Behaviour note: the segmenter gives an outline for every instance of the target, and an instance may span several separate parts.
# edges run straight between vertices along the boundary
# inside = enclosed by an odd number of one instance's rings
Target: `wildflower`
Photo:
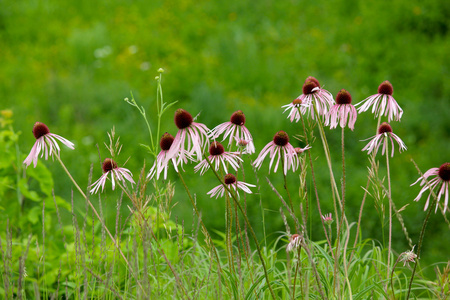
[[[290,237],[290,241],[288,245],[287,246],[286,251],[289,252],[290,252],[300,247],[302,243],[303,238],[301,235],[297,234],[294,234]]]
[[[259,169],[260,168],[265,157],[269,154],[270,159],[269,172],[276,157],[278,157],[275,165],[274,172],[276,172],[281,158],[282,158],[283,170],[285,175],[291,167],[294,172],[298,167],[299,163],[296,150],[294,148],[289,142],[289,137],[286,132],[282,131],[278,131],[275,135],[272,141],[265,146],[261,151],[254,163],[254,166]]]
[[[438,203],[442,195],[444,195],[444,213],[448,208],[449,193],[450,179],[450,163],[446,162],[438,168],[432,168],[425,172],[423,176],[418,179],[417,181],[412,184],[413,185],[420,181],[420,186],[423,186],[418,195],[413,201],[419,201],[423,193],[429,189],[430,191],[440,186],[439,191],[437,197],[436,212],[438,207]],[[426,202],[424,210],[428,209],[431,191]],[[428,185],[426,181],[430,176],[436,176],[436,177],[428,181]]]
[[[307,110],[308,105],[303,104],[303,100],[298,97],[292,101],[292,103],[285,105],[281,107],[286,109],[283,112],[283,113],[289,110],[290,110],[288,117],[292,123],[295,119],[295,122],[298,122],[300,120],[301,116],[300,114],[305,114]]]
[[[215,141],[210,145],[209,150],[210,156],[209,154],[208,160],[205,159],[202,161],[194,168],[195,172],[201,170],[200,173],[202,175],[209,169],[209,165],[208,161],[214,165],[216,171],[218,171],[221,163],[225,172],[228,173],[227,162],[236,172],[239,166],[239,162],[237,161],[242,161],[237,152],[225,152],[223,145],[220,143]]]
[[[231,115],[230,121],[221,124],[212,129],[209,135],[212,139],[216,139],[222,134],[224,133],[223,140],[225,140],[229,135],[229,141],[228,145],[230,145],[233,139],[240,141],[242,140],[247,142],[247,148],[246,152],[250,154],[255,152],[255,148],[254,146],[252,137],[248,129],[244,126],[246,119],[244,114],[240,109]]]
[[[111,174],[112,190],[116,189],[115,188],[115,181],[121,181],[125,184],[126,183],[125,179],[134,184],[136,184],[132,178],[132,174],[128,169],[124,168],[119,168],[116,162],[110,158],[106,158],[102,165],[102,169],[104,174],[95,182],[89,187],[93,188],[90,190],[90,194],[97,193],[101,185],[103,192],[106,181],[109,174]]]
[[[368,155],[373,151],[377,152],[380,145],[383,144],[382,155],[383,155],[386,149],[388,141],[385,137],[391,140],[391,147],[392,149],[391,154],[392,158],[394,154],[394,139],[399,145],[399,153],[403,150],[407,150],[406,146],[400,138],[392,132],[392,128],[387,122],[383,122],[378,129],[378,133],[376,136],[372,137],[370,142],[361,150],[363,151],[368,150]]]
[[[311,149],[311,146],[308,145],[303,148],[299,147],[295,147],[294,149],[297,155],[299,155],[305,151]]]
[[[177,155],[179,155],[179,160],[186,160],[186,158],[191,159],[190,155],[197,154],[197,160],[201,160],[202,154],[202,149],[207,141],[208,140],[207,136],[208,128],[204,124],[193,122],[193,118],[190,113],[183,109],[178,109],[175,113],[174,120],[176,125],[179,129],[171,146],[166,156],[167,161]],[[187,142],[187,149],[185,147]]]
[[[160,146],[161,150],[157,156],[157,158],[154,164],[150,170],[147,176],[149,179],[153,178],[156,173],[158,180],[160,175],[164,170],[164,179],[168,178],[167,177],[167,172],[170,160],[172,161],[175,171],[178,172],[178,164],[183,165],[183,162],[187,164],[187,159],[188,155],[185,155],[177,161],[177,156],[172,157],[167,160],[167,155],[175,138],[170,134],[166,132],[163,135],[160,140]]]
[[[73,150],[74,148],[74,144],[68,140],[56,134],[50,133],[49,129],[44,123],[36,122],[33,127],[32,132],[36,139],[36,141],[27,157],[23,163],[28,167],[32,161],[35,168],[36,166],[38,157],[42,149],[42,153],[41,158],[45,154],[45,158],[47,161],[49,154],[51,157],[54,153],[59,156],[60,148],[56,140],[58,140],[68,147]]]
[[[302,88],[302,95],[298,96],[296,100],[298,99],[297,103],[301,102],[301,105],[305,107],[305,110],[300,109],[300,112],[306,114],[310,113],[312,119],[315,119],[315,112],[316,108],[319,116],[325,116],[328,112],[329,109],[334,103],[333,97],[331,93],[324,89],[322,89],[317,79],[311,76],[306,79],[304,84]],[[297,122],[300,116],[298,115],[292,116],[292,109],[290,114],[291,120],[296,119]],[[290,105],[293,105],[295,101],[294,102]]]
[[[238,148],[242,154],[251,154],[255,152],[255,148],[252,140],[248,140],[237,138],[235,136],[236,143]]]
[[[333,222],[332,214],[330,213],[328,214],[326,214],[321,216],[323,220],[326,225],[330,226]]]
[[[362,101],[355,105],[356,106],[362,105],[357,109],[359,113],[366,111],[372,106],[372,113],[375,113],[375,117],[382,116],[383,114],[388,117],[388,123],[392,120],[400,121],[403,111],[393,97],[393,86],[389,81],[385,81],[379,85],[378,89],[378,93],[371,96]]]
[[[417,256],[413,251],[415,246],[413,246],[412,250],[404,252],[399,255],[399,261],[403,262],[404,263],[403,266],[404,266],[410,262],[414,262],[417,257]]]
[[[326,117],[325,125],[327,126],[330,125],[330,129],[336,128],[339,120],[340,120],[339,124],[341,128],[345,127],[348,120],[348,127],[352,130],[354,129],[354,125],[356,120],[357,114],[355,107],[351,104],[352,98],[349,92],[343,89],[336,95],[336,105],[332,106]]]
[[[236,192],[238,199],[239,197],[238,189],[240,189],[246,193],[250,194],[253,192],[248,188],[251,187],[255,187],[255,185],[249,184],[241,181],[237,181],[235,176],[232,174],[226,174],[224,178],[224,182],[225,184],[230,190],[234,190]],[[207,193],[211,198],[215,196],[216,196],[216,200],[220,195],[221,198],[226,190],[223,184],[220,184],[212,189]],[[231,196],[228,192],[227,190],[228,195]]]

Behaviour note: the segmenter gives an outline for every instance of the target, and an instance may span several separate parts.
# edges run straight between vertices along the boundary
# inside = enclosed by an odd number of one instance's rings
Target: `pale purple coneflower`
[[[293,234],[290,238],[290,241],[287,246],[286,249],[287,252],[290,252],[300,247],[302,243],[303,238],[301,235],[297,234]]]
[[[326,214],[321,216],[323,220],[326,225],[330,226],[333,222],[332,214],[330,213],[328,214]]]
[[[213,165],[215,170],[218,171],[221,164],[225,173],[228,173],[227,164],[229,164],[236,172],[239,167],[239,160],[240,162],[244,161],[239,157],[239,152],[226,152],[222,144],[216,141],[215,141],[210,144],[209,151],[210,155],[208,157],[209,162]],[[202,175],[210,168],[208,161],[204,158],[198,165],[194,167],[195,172],[198,172],[200,169],[200,174]]]
[[[410,251],[406,251],[400,254],[399,257],[399,261],[403,262],[404,263],[403,266],[407,266],[405,265],[408,264],[408,267],[410,262],[414,262],[417,257],[417,254],[414,253],[414,247],[415,247],[414,245]]]
[[[296,150],[294,148],[289,142],[289,137],[287,133],[283,131],[278,131],[275,135],[272,141],[265,146],[261,151],[257,158],[253,164],[256,168],[260,168],[263,162],[265,157],[269,154],[270,160],[269,169],[269,173],[275,159],[276,159],[276,163],[274,168],[274,172],[276,172],[281,158],[282,159],[283,169],[285,176],[291,167],[293,172],[298,168],[299,162]]]
[[[240,152],[240,154],[251,154],[255,152],[255,148],[253,142],[253,140],[248,140],[237,138],[235,137],[236,144]]]
[[[238,191],[239,189],[245,192],[246,193],[251,194],[252,192],[249,187],[255,187],[255,185],[246,183],[241,181],[237,181],[235,176],[232,174],[226,174],[224,178],[224,182],[227,187],[231,190],[234,190],[239,199],[239,195]],[[220,184],[212,189],[207,193],[211,198],[215,196],[216,196],[216,200],[220,195],[220,197],[224,196],[225,191],[227,191],[228,195],[231,196],[225,188],[223,184]]]
[[[44,123],[36,122],[33,127],[32,132],[36,139],[36,141],[31,150],[29,154],[23,163],[27,167],[33,162],[34,167],[36,167],[39,154],[42,150],[41,158],[45,155],[45,159],[47,160],[49,156],[55,154],[59,156],[60,150],[57,140],[58,140],[68,147],[73,150],[74,148],[74,144],[68,140],[56,134],[50,133],[49,129]]]
[[[309,76],[305,81],[302,88],[302,94],[295,99],[301,100],[301,105],[305,107],[304,114],[310,114],[312,119],[315,120],[315,112],[314,105],[316,108],[319,116],[325,116],[332,105],[334,105],[334,100],[332,94],[326,90],[321,88],[320,84],[316,78]],[[295,119],[298,121],[297,115]]]
[[[164,170],[164,181],[167,177],[167,173],[170,161],[172,161],[175,171],[178,172],[178,164],[181,164],[181,167],[183,167],[183,163],[187,163],[187,158],[190,155],[183,155],[178,161],[176,154],[173,158],[166,159],[169,151],[174,140],[174,137],[170,134],[166,132],[163,135],[160,140],[160,146],[161,150],[157,156],[157,158],[149,172],[147,176],[148,179],[152,179],[156,173],[156,175],[158,180],[160,175]]]
[[[305,151],[311,149],[311,146],[308,145],[303,148],[299,147],[295,147],[294,149],[297,155],[299,155],[303,153]]]
[[[423,186],[418,195],[413,201],[419,201],[423,193],[429,190],[433,190],[441,185],[437,196],[436,213],[440,199],[444,194],[444,213],[448,208],[449,193],[450,179],[450,163],[446,162],[438,168],[432,168],[425,172],[422,177],[418,178],[418,180],[411,185],[413,185],[421,181],[419,186]],[[430,203],[431,191],[426,202],[424,210],[428,210],[427,209]],[[429,180],[427,178],[431,176],[437,176]],[[426,180],[428,180],[428,184],[427,184]]]
[[[126,180],[133,184],[136,184],[132,178],[132,172],[125,168],[119,168],[116,162],[110,158],[106,158],[102,164],[103,175],[95,182],[90,186],[91,190],[90,189],[90,194],[97,193],[100,187],[102,187],[102,192],[103,192],[106,181],[109,174],[111,174],[112,190],[116,189],[115,188],[115,181],[126,183],[125,179]]]
[[[378,130],[378,134],[371,138],[370,142],[361,150],[366,151],[367,149],[369,155],[373,150],[376,154],[381,144],[383,145],[382,152],[383,156],[387,146],[388,140],[384,137],[387,137],[391,142],[391,158],[394,154],[394,139],[398,143],[399,147],[399,153],[403,150],[407,150],[407,148],[403,141],[396,135],[392,131],[392,127],[388,123],[384,122],[379,126]]]
[[[233,139],[237,141],[241,141],[242,140],[247,142],[247,148],[246,152],[250,154],[255,153],[255,148],[253,142],[252,136],[249,131],[245,126],[246,119],[244,114],[240,109],[231,115],[229,122],[222,123],[211,130],[209,134],[210,138],[214,139],[218,138],[222,134],[224,134],[222,141],[229,137],[229,141],[228,145],[230,145]]]
[[[297,122],[301,119],[301,114],[303,115],[306,113],[308,105],[303,104],[303,100],[299,97],[291,101],[293,102],[286,105],[281,106],[286,109],[283,112],[283,113],[289,110],[290,110],[288,117],[289,118],[291,122]]]
[[[392,120],[400,121],[403,111],[393,97],[393,86],[389,81],[385,81],[379,85],[378,89],[378,93],[371,96],[362,101],[354,106],[361,106],[357,109],[359,113],[366,111],[372,106],[372,113],[374,113],[376,118],[383,115],[388,116],[388,123]]]
[[[340,127],[343,128],[348,124],[348,127],[352,130],[354,129],[354,125],[356,121],[357,116],[357,112],[354,106],[351,104],[352,100],[351,94],[347,90],[343,89],[339,91],[336,97],[336,104],[332,106],[326,116],[325,124],[326,126],[330,125],[330,129],[336,128],[339,122]]]
[[[190,113],[183,109],[177,109],[175,113],[174,120],[176,125],[179,129],[171,146],[166,156],[166,161],[178,155],[178,161],[183,160],[184,162],[187,158],[191,159],[191,155],[196,154],[197,156],[197,161],[200,161],[202,156],[202,149],[208,140],[207,133],[209,130],[204,124],[193,122],[194,120]]]

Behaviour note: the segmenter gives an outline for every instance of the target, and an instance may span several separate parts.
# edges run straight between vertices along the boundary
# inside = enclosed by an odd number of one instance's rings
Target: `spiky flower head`
[[[227,191],[230,190],[239,198],[239,190],[241,190],[246,193],[251,194],[252,192],[249,187],[255,187],[255,185],[249,184],[241,181],[237,181],[235,176],[232,174],[226,174],[224,178],[224,183],[227,188],[225,188],[223,184],[221,184],[217,186],[210,190],[207,194],[211,197],[217,196],[216,197],[216,198],[224,196],[225,192],[227,192],[227,195],[231,197],[232,195]]]
[[[294,234],[290,237],[290,241],[286,248],[286,251],[289,252],[294,251],[292,250],[298,249],[301,245],[303,240],[303,236],[298,234]]]
[[[125,168],[119,168],[117,164],[114,160],[110,158],[106,158],[102,163],[102,167],[103,175],[95,182],[90,186],[90,194],[97,193],[101,186],[103,192],[105,184],[109,174],[111,174],[112,190],[116,189],[115,188],[116,181],[126,184],[126,180],[132,184],[136,184],[132,178],[132,172]]]
[[[343,89],[339,91],[336,97],[336,104],[332,106],[329,112],[327,113],[325,123],[326,126],[330,125],[330,129],[336,128],[339,122],[340,127],[343,128],[348,124],[348,127],[352,130],[354,129],[354,125],[357,117],[357,113],[355,107],[351,104],[352,100],[351,94],[347,90]]]
[[[390,140],[391,148],[391,155],[393,158],[394,152],[394,141],[398,142],[399,148],[399,153],[403,150],[407,150],[406,146],[403,142],[397,135],[393,133],[392,127],[388,123],[384,122],[379,126],[378,130],[378,134],[371,138],[370,142],[361,150],[364,151],[368,150],[368,155],[374,151],[376,154],[380,145],[383,145],[382,152],[383,156]]]

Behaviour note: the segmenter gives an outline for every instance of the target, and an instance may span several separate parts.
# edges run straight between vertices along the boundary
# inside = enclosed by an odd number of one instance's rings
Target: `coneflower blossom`
[[[252,192],[249,187],[255,187],[255,185],[249,184],[241,181],[237,181],[235,176],[232,174],[226,174],[224,178],[224,182],[227,187],[231,190],[235,190],[234,191],[239,199],[239,195],[238,191],[239,189],[245,192],[246,193],[251,194]],[[214,188],[210,190],[207,194],[212,198],[212,197],[216,196],[216,200],[220,195],[220,197],[224,196],[224,194],[226,190],[222,183]],[[231,196],[228,191],[227,192],[229,196]]]
[[[288,117],[289,118],[291,122],[297,122],[301,119],[301,114],[303,115],[306,113],[308,105],[303,104],[303,101],[300,97],[293,100],[291,104],[284,105],[281,107],[286,109],[283,112],[283,113],[289,110],[290,110]]]
[[[236,143],[237,146],[240,152],[240,154],[251,154],[255,152],[255,148],[252,140],[250,140],[240,139],[235,137]]]
[[[269,173],[275,159],[276,159],[276,163],[274,168],[274,172],[276,172],[281,158],[282,159],[283,169],[285,176],[291,167],[293,172],[298,168],[299,162],[296,150],[294,148],[289,142],[289,137],[287,133],[283,131],[278,131],[275,135],[272,141],[265,146],[261,151],[259,155],[255,161],[253,165],[259,169],[263,162],[265,157],[269,154],[270,160],[269,169]]]
[[[221,164],[225,173],[228,173],[227,164],[229,164],[236,172],[239,166],[239,161],[243,162],[240,157],[238,152],[225,152],[223,145],[216,141],[212,142],[209,148],[209,152],[210,154],[208,158],[209,162],[213,165],[215,170],[218,171]],[[202,175],[209,169],[209,165],[208,161],[204,158],[194,169],[197,173],[200,169],[200,174]]]
[[[321,216],[323,220],[326,225],[330,226],[333,222],[332,214],[330,213],[328,214],[326,214]]]
[[[295,147],[294,150],[296,151],[297,155],[299,155],[305,151],[311,149],[311,146],[308,145],[303,148],[299,147]]]
[[[378,93],[371,96],[362,101],[355,105],[356,107],[361,106],[356,110],[360,113],[368,110],[372,105],[372,113],[374,113],[376,118],[383,115],[388,116],[388,123],[392,120],[400,121],[403,111],[393,97],[393,86],[389,81],[385,81],[379,85],[378,89]]]
[[[115,181],[122,181],[125,185],[127,179],[130,183],[135,184],[134,180],[132,178],[132,174],[128,169],[124,168],[119,168],[116,162],[110,158],[106,158],[102,165],[102,169],[104,174],[95,182],[90,186],[91,190],[90,191],[91,195],[92,194],[97,192],[101,186],[103,192],[106,181],[109,174],[111,174],[112,190],[116,189],[115,188]]]
[[[183,165],[183,163],[187,163],[187,158],[190,155],[185,155],[177,161],[177,156],[167,159],[167,155],[175,138],[170,134],[166,132],[163,135],[160,140],[160,146],[161,150],[157,156],[157,158],[154,164],[148,173],[147,178],[152,179],[156,173],[157,178],[158,180],[160,175],[164,170],[164,179],[166,179],[168,170],[169,162],[172,161],[175,171],[178,172],[178,164],[182,163],[181,164],[181,168]]]
[[[36,122],[33,127],[32,131],[36,141],[31,150],[29,154],[23,163],[27,167],[33,162],[34,167],[36,167],[39,155],[42,149],[42,153],[41,157],[45,156],[46,161],[50,155],[55,154],[59,156],[60,150],[57,140],[58,140],[68,147],[73,150],[74,148],[74,144],[68,140],[56,134],[50,133],[49,129],[44,123]]]
[[[404,267],[407,263],[409,265],[410,262],[414,262],[417,257],[417,256],[414,252],[414,247],[416,246],[413,246],[412,250],[403,252],[399,256],[399,261],[403,262],[404,263],[403,265]]]
[[[435,188],[439,188],[439,192],[437,196],[436,213],[440,199],[444,194],[444,213],[448,208],[449,193],[450,179],[450,163],[446,162],[438,168],[432,168],[425,172],[422,177],[418,178],[418,180],[411,185],[414,185],[420,181],[420,186],[423,186],[418,195],[414,200],[419,201],[423,193],[429,190],[434,190]],[[428,210],[427,209],[430,203],[431,191],[426,201],[424,210]],[[431,176],[437,176],[429,180],[427,178]]]
[[[222,141],[226,139],[229,135],[229,141],[228,145],[230,145],[233,139],[237,141],[241,141],[242,140],[247,142],[246,152],[250,154],[255,153],[255,148],[253,142],[252,136],[249,131],[244,125],[246,120],[244,113],[240,109],[231,115],[230,121],[221,124],[212,129],[209,134],[210,138],[214,139],[218,138],[222,134],[224,134]]]
[[[387,122],[383,122],[378,129],[378,134],[373,137],[370,141],[362,150],[363,151],[367,150],[369,155],[373,150],[376,154],[381,144],[383,144],[382,154],[383,156],[387,146],[388,138],[391,142],[391,155],[393,158],[394,152],[394,139],[399,145],[399,153],[403,150],[407,150],[406,146],[400,138],[392,132],[392,128]]]
[[[330,129],[336,128],[338,124],[338,120],[341,128],[344,128],[348,122],[348,127],[352,130],[354,129],[354,125],[356,121],[357,116],[357,112],[355,108],[351,103],[352,102],[352,98],[349,92],[343,89],[336,95],[336,104],[332,106],[329,112],[327,113],[325,123],[326,126],[330,125]]]
[[[298,249],[301,245],[303,238],[301,235],[297,234],[293,234],[290,238],[290,241],[286,248],[286,251],[289,252],[294,251],[292,250]]]
[[[167,154],[166,159],[167,161],[175,156],[179,155],[179,160],[184,160],[187,158],[191,159],[191,155],[197,154],[197,161],[200,161],[202,156],[202,149],[208,140],[207,133],[209,130],[204,124],[193,122],[193,118],[190,113],[183,109],[177,109],[175,113],[174,120],[176,125],[179,129],[171,146]]]
[[[302,104],[301,105],[305,107],[305,111],[300,112],[306,114],[310,113],[312,119],[315,119],[315,107],[319,116],[325,116],[330,108],[334,103],[333,97],[331,93],[324,89],[322,89],[317,79],[311,76],[306,79],[304,84],[302,88],[302,94],[295,99]],[[294,117],[298,122],[299,116],[295,115]],[[292,122],[292,115],[290,114]],[[296,101],[294,101],[291,105]]]

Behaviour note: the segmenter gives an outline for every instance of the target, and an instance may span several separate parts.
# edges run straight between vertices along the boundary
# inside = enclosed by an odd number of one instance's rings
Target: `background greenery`
[[[132,91],[137,101],[145,107],[155,129],[156,74],[159,68],[164,68],[163,88],[165,101],[179,101],[166,115],[163,121],[163,130],[176,134],[172,113],[179,107],[185,108],[210,128],[228,120],[232,112],[241,108],[247,116],[247,126],[253,135],[258,153],[278,130],[285,130],[292,136],[299,133],[299,126],[288,121],[281,108],[300,94],[303,81],[309,75],[315,76],[334,96],[342,87],[351,92],[355,104],[375,92],[382,81],[390,80],[394,87],[394,96],[404,110],[402,122],[392,124],[394,132],[401,137],[409,150],[392,158],[393,198],[398,208],[410,203],[403,212],[406,225],[415,244],[424,216],[424,199],[419,203],[412,202],[420,187],[408,187],[419,176],[410,160],[414,159],[423,171],[448,161],[450,123],[449,112],[449,51],[450,1],[426,1],[408,0],[386,1],[351,0],[313,1],[123,1],[11,1],[0,0],[0,89],[1,109],[13,109],[16,130],[21,132],[19,144],[23,159],[35,141],[30,131],[37,120],[46,123],[51,131],[75,142],[76,151],[63,150],[62,159],[81,185],[87,186],[90,164],[95,163],[93,178],[100,177],[97,143],[102,158],[109,156],[102,144],[107,141],[107,132],[114,126],[124,145],[120,163],[130,158],[126,166],[137,176],[144,161],[149,165],[153,159],[137,144],[149,142],[145,125],[137,111],[122,100]],[[346,131],[348,196],[348,218],[356,222],[366,178],[367,154],[361,152],[365,139],[374,135],[376,122],[370,113],[359,115],[354,132]],[[224,202],[206,197],[206,192],[217,184],[211,173],[199,178],[188,165],[185,177],[192,192],[196,194],[207,227],[222,230],[224,225]],[[439,213],[431,218],[421,259],[432,262],[448,260],[448,229]],[[260,170],[266,230],[274,238],[285,229],[279,213],[280,202],[266,185],[267,164]],[[321,147],[317,142],[312,148],[323,211],[332,211],[328,174]],[[363,236],[381,240],[380,222],[369,197],[363,219]],[[190,221],[193,211],[181,185],[177,182],[173,217]],[[57,164],[46,163],[53,175],[56,193],[68,202],[72,186]],[[335,159],[336,176],[339,178],[340,130],[326,131]],[[259,195],[247,198],[252,222],[260,223]],[[313,200],[311,231],[313,239],[322,239],[316,207]],[[395,251],[402,252],[408,248],[399,225],[395,222]],[[278,189],[282,190],[281,173],[267,175]],[[297,176],[290,176],[291,194],[298,182]],[[247,165],[248,182],[256,183]],[[114,211],[115,193],[108,198]],[[2,201],[10,201],[10,194],[4,192]],[[2,221],[3,229],[8,213],[3,212]],[[82,198],[75,195],[75,201],[84,205]],[[177,181],[177,175],[171,172],[170,180]],[[305,145],[292,139],[296,146]]]

